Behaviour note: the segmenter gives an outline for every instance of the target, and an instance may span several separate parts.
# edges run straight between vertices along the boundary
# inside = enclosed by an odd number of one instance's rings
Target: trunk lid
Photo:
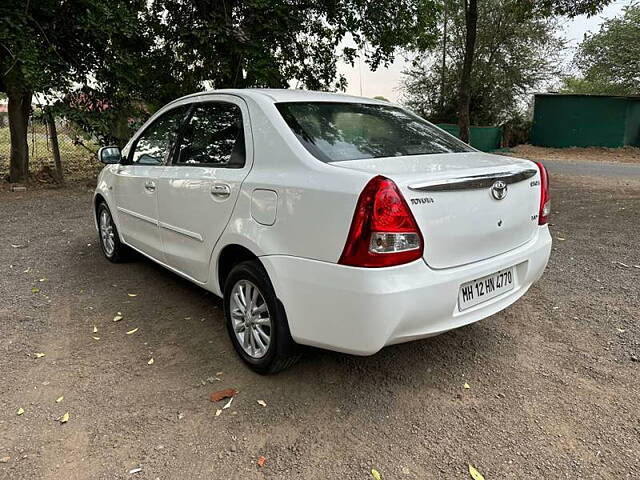
[[[477,152],[466,152],[355,160],[335,162],[331,165],[384,176],[394,181],[404,196],[418,224],[424,239],[424,259],[429,266],[435,269],[450,268],[486,259],[513,250],[533,238],[537,232],[540,195],[540,175],[536,165],[531,161]]]

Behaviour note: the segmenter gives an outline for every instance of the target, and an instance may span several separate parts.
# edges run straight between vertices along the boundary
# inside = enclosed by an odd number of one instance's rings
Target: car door
[[[207,282],[209,275],[211,254],[215,245],[225,228],[232,214],[242,182],[250,170],[253,152],[248,112],[245,103],[236,97],[219,95],[214,102],[209,100],[193,104],[173,153],[172,162],[160,175],[158,192],[160,232],[164,247],[166,263],[186,275],[200,282]]]
[[[162,245],[158,224],[158,181],[176,137],[177,130],[187,111],[187,106],[183,105],[165,112],[158,117],[139,134],[132,144],[124,164],[118,166],[115,171],[114,186],[116,207],[118,214],[120,232],[127,244],[160,261],[164,261]]]

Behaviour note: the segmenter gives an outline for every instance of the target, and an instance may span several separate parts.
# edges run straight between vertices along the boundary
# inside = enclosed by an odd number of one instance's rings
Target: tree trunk
[[[29,116],[31,108],[31,103],[32,93],[21,91],[8,91],[8,112],[11,144],[10,163],[10,183],[23,182],[27,181],[29,172],[29,160],[28,141],[27,137]]]
[[[446,76],[446,65],[447,43],[448,37],[447,39],[448,16],[447,5],[445,1],[444,8],[444,15],[443,36],[442,51],[441,74],[440,102],[440,114],[443,114],[444,110],[445,100]]]
[[[477,32],[478,9],[477,0],[465,0],[466,37],[465,42],[464,62],[459,86],[458,99],[458,122],[460,139],[469,144],[470,111],[471,90],[472,82],[471,82]]]
[[[57,129],[55,123],[55,118],[49,109],[46,112],[46,117],[49,129],[50,138],[51,138],[52,151],[55,165],[56,177],[56,181],[61,184],[63,184],[64,180],[61,159],[58,140]]]

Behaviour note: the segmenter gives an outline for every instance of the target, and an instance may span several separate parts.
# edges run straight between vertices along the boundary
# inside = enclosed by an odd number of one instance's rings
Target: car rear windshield
[[[289,102],[275,104],[288,125],[308,151],[323,162],[333,162],[373,158],[473,151],[470,147],[417,116],[397,107],[377,104],[328,102]]]

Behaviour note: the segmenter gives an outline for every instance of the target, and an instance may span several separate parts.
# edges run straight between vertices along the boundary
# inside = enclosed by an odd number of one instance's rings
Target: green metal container
[[[503,131],[501,127],[491,127],[470,126],[470,144],[475,148],[482,151],[491,151],[499,149],[501,146]],[[438,127],[459,138],[459,129],[457,125],[453,124],[437,124]]]
[[[630,97],[595,95],[559,94],[536,94],[535,99],[534,122],[531,139],[533,145],[549,147],[584,147],[595,146],[616,148],[628,145],[640,146],[640,97]]]

